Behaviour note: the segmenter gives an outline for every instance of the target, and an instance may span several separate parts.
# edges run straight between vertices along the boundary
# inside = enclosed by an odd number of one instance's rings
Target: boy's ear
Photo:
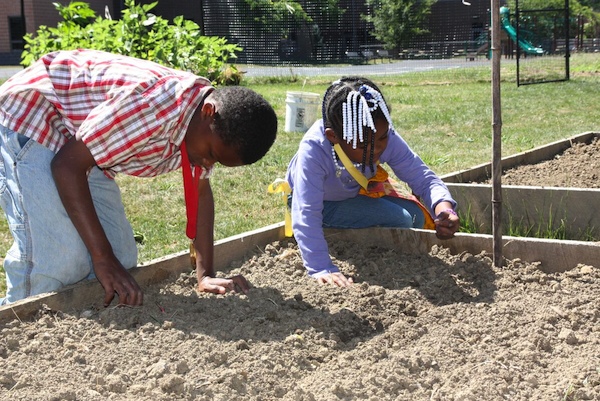
[[[339,140],[336,135],[334,130],[331,128],[326,128],[325,130],[325,134],[328,140],[334,144],[338,144],[339,142]]]
[[[205,101],[202,106],[201,109],[203,113],[207,115],[212,116],[216,113],[216,107],[214,103],[207,101]]]

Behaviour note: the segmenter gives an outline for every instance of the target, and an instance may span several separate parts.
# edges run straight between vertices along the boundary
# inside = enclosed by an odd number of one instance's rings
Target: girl
[[[339,228],[394,227],[405,228],[435,228],[438,239],[451,239],[459,227],[459,219],[454,210],[456,204],[445,185],[410,148],[394,129],[387,105],[378,87],[370,80],[360,77],[346,77],[332,83],[324,95],[322,110],[323,119],[316,122],[306,133],[288,167],[286,179],[292,189],[291,202],[292,228],[308,273],[322,284],[328,283],[343,287],[351,286],[353,278],[344,276],[331,261],[322,227]],[[426,206],[421,205],[414,196],[403,196],[398,193],[382,166],[386,162],[397,177],[406,182],[414,193],[421,198]]]

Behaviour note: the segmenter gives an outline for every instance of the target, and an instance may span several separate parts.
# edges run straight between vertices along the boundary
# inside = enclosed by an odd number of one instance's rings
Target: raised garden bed
[[[507,234],[574,240],[582,240],[596,242],[600,240],[600,216],[597,212],[597,202],[600,197],[600,133],[585,133],[565,140],[560,141],[509,157],[502,159],[503,172],[502,185],[503,232]],[[491,164],[487,163],[468,170],[450,174],[442,177],[459,203],[459,210],[463,217],[467,217],[476,232],[491,233],[491,203],[492,191],[490,183]]]
[[[215,260],[223,275],[244,274],[253,286],[248,295],[230,294],[222,296],[195,293],[196,279],[186,251],[138,267],[132,272],[146,292],[143,308],[101,307],[102,290],[95,280],[0,308],[0,400],[118,400],[122,401],[169,400],[410,400],[414,401],[475,400],[600,400],[600,318],[597,299],[600,292],[600,247],[591,242],[511,237],[504,237],[503,256],[507,259],[503,269],[491,265],[492,240],[491,235],[460,233],[451,241],[439,241],[432,231],[390,229],[326,230],[331,253],[344,273],[355,277],[356,284],[348,290],[319,285],[306,276],[295,241],[284,237],[282,223],[216,242]],[[465,186],[461,207],[475,196],[470,188],[489,184],[449,184],[454,194],[460,186]]]
[[[356,284],[348,290],[322,286],[306,277],[295,241],[283,239],[280,225],[220,242],[217,246],[218,259],[228,274],[244,274],[254,286],[248,295],[219,296],[195,293],[196,280],[185,252],[139,268],[135,273],[145,289],[145,306],[138,308],[99,307],[99,284],[94,282],[27,302],[38,305],[37,312],[27,317],[25,303],[2,309],[0,356],[0,399],[25,400],[319,400],[507,400],[600,399],[599,340],[597,298],[600,288],[600,271],[584,264],[562,272],[544,273],[538,264],[511,259],[503,269],[494,268],[486,253],[452,252],[435,242],[433,233],[423,230],[328,230],[331,252],[344,272],[355,276]],[[448,244],[479,237],[464,233]],[[425,253],[417,242],[432,246]],[[250,252],[239,258],[240,251]]]

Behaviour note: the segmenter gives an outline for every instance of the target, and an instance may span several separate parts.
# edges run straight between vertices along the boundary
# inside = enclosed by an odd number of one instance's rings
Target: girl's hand
[[[348,287],[352,285],[353,281],[352,277],[345,277],[342,273],[339,272],[335,273],[331,273],[321,276],[317,278],[319,284],[326,284],[335,285],[338,287]]]
[[[453,238],[455,233],[459,230],[460,226],[460,221],[458,216],[453,209],[446,209],[439,213],[434,221],[436,226],[436,236],[440,239],[444,240]]]

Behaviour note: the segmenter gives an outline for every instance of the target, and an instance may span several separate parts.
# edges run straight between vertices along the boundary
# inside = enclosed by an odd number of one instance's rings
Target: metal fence
[[[325,73],[333,71],[320,69],[319,65],[341,63],[367,66],[364,73],[388,74],[481,64],[491,59],[490,38],[490,4],[488,0],[439,0],[432,3],[428,17],[419,27],[422,33],[397,46],[382,43],[374,36],[374,27],[364,17],[373,13],[365,0],[340,0],[338,4],[341,12],[335,15],[324,13],[318,1],[298,0],[309,17],[309,22],[288,17],[267,19],[263,16],[278,15],[274,10],[263,9],[260,13],[252,9],[245,0],[204,0],[201,4],[204,35],[226,37],[229,42],[237,44],[243,49],[234,62],[256,68],[248,68],[248,74],[272,75]],[[517,66],[519,84],[554,81],[568,79],[568,52],[574,51],[599,52],[599,39],[584,38],[575,17],[572,22],[566,10],[528,10],[528,0],[521,0],[521,10],[509,10],[505,7],[506,14],[502,24],[502,56],[507,59],[514,59]],[[375,64],[384,64],[400,60],[416,61],[400,67],[371,67]],[[410,16],[405,23],[410,24]]]
[[[447,59],[462,57],[474,59],[488,55],[489,1],[471,0],[469,7],[456,0],[441,0],[434,3],[427,21],[422,27],[423,33],[413,38],[402,46],[391,48],[375,39],[373,26],[363,18],[373,12],[363,0],[339,0],[340,14],[325,14],[315,1],[299,1],[310,18],[310,22],[299,22],[291,17],[269,20],[261,20],[262,16],[271,14],[265,9],[260,15],[242,0],[220,0],[216,1],[204,1],[202,5],[202,26],[206,35],[226,37],[230,42],[239,44],[243,49],[237,61],[246,64],[289,64],[294,65],[339,62],[361,63],[374,59],[388,60],[392,58],[407,59]]]

